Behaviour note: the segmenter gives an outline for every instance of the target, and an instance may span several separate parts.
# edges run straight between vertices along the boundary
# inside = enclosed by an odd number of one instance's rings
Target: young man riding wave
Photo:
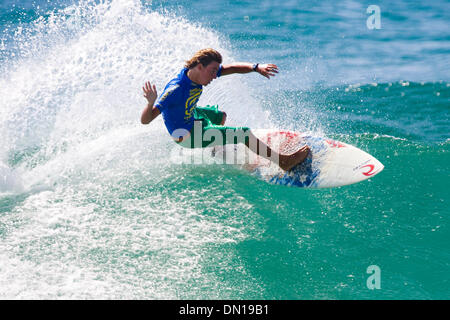
[[[226,113],[218,110],[216,106],[199,107],[196,105],[203,90],[203,86],[206,86],[219,77],[237,73],[241,74],[256,72],[269,79],[278,73],[278,67],[273,64],[234,63],[222,65],[222,56],[216,50],[209,48],[198,51],[191,59],[186,62],[185,66],[178,75],[167,84],[163,92],[158,98],[156,86],[147,81],[143,88],[144,96],[148,102],[141,116],[141,124],[148,124],[160,114],[162,114],[167,129],[175,142],[186,148],[206,147],[214,145],[236,144],[242,142],[252,151],[258,155],[277,163],[286,172],[305,160],[310,150],[307,145],[292,154],[288,155],[278,153],[260,140],[246,127],[238,127],[224,126],[226,119]],[[210,140],[202,139],[206,135],[216,137]],[[243,139],[236,139],[236,137],[243,137]],[[198,125],[196,129],[194,124]]]

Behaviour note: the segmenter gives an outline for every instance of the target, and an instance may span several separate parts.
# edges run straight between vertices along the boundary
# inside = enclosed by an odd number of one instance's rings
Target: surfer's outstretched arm
[[[157,97],[157,93],[156,86],[147,81],[144,86],[143,88],[144,96],[147,100],[148,101],[147,105],[143,111],[141,117],[141,123],[144,124],[148,124],[157,117],[160,113],[159,109],[154,106]]]
[[[222,66],[222,70],[221,75],[227,75],[237,73],[243,74],[253,72],[257,72],[269,79],[274,76],[278,71],[278,67],[274,64],[253,64],[245,62],[237,62],[229,64]]]

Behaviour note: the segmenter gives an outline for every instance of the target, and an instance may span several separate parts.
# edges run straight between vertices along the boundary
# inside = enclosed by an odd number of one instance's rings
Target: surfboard
[[[273,149],[285,154],[291,154],[303,146],[308,145],[311,151],[305,161],[286,172],[273,162],[256,155],[242,144],[236,145],[214,146],[213,153],[214,158],[228,159],[225,163],[232,163],[260,179],[272,184],[306,188],[328,188],[344,186],[360,182],[373,177],[384,169],[383,164],[371,155],[356,147],[333,139],[290,131],[264,129],[252,130],[254,135]]]

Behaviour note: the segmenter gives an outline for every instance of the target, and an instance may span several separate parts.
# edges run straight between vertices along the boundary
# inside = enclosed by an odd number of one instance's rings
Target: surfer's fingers
[[[269,64],[265,66],[262,71],[262,74],[269,79],[271,78],[269,77],[274,77],[278,71],[277,66],[272,64]]]
[[[144,95],[145,97],[149,96],[150,92],[150,91],[147,84],[145,84],[145,86],[143,88]]]
[[[154,84],[153,87],[149,81],[148,81],[146,82],[145,83],[143,89],[146,94],[154,92],[156,92],[156,88]]]
[[[268,64],[267,68],[269,69],[267,70],[278,73],[278,69],[277,65],[273,64]]]

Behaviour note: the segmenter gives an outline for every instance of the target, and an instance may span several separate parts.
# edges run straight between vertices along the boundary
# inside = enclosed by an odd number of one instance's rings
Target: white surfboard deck
[[[311,188],[328,188],[349,185],[371,178],[383,170],[384,166],[375,158],[369,154],[351,145],[327,138],[290,131],[264,129],[252,130],[253,134],[273,149],[283,154],[292,154],[304,145],[308,145],[311,151],[305,161],[286,172],[274,163],[257,155],[250,151],[243,144],[235,145],[215,146],[213,150],[214,157],[223,159],[227,163],[232,163],[248,171],[253,175],[269,183],[281,185]]]

